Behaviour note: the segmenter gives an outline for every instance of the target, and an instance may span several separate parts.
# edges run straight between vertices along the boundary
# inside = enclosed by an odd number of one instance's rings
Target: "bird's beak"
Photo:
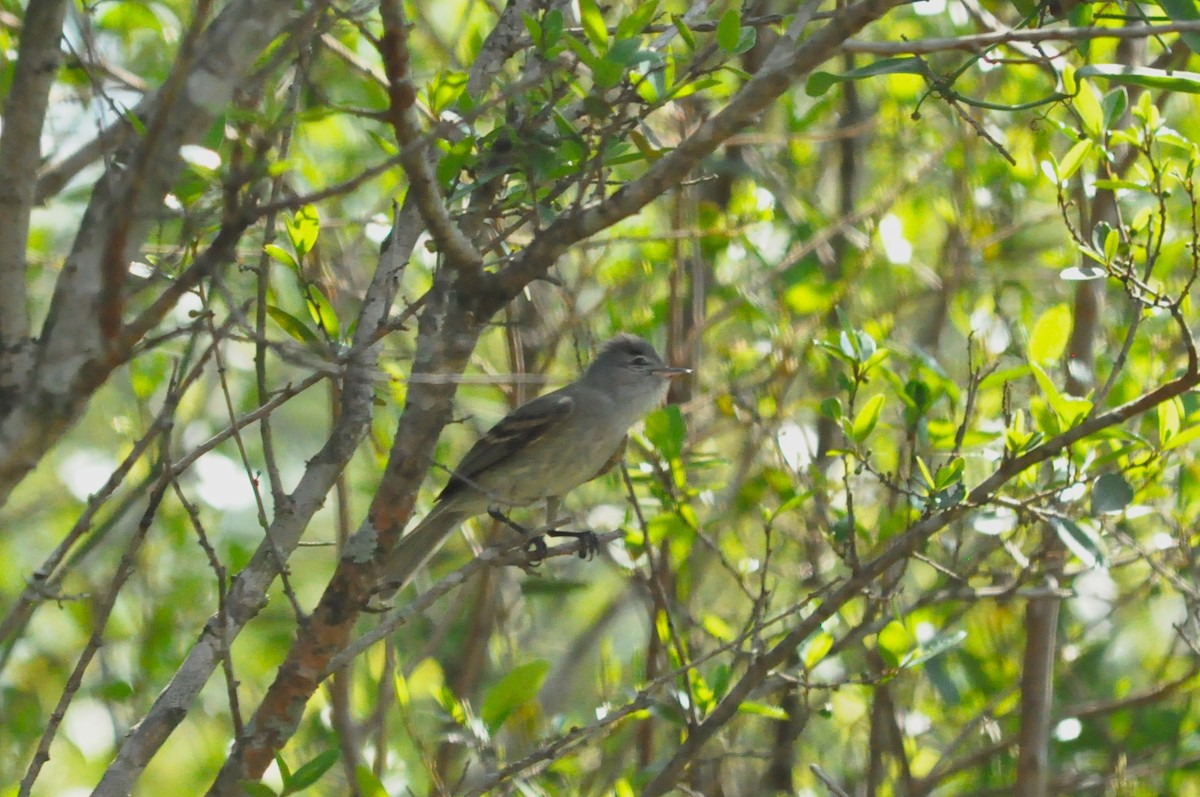
[[[672,378],[692,373],[692,369],[681,367],[668,367],[664,366],[653,371],[654,374],[663,376],[668,378]]]

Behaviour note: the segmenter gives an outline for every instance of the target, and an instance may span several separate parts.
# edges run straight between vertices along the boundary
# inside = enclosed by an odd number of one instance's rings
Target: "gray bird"
[[[624,450],[628,429],[665,400],[670,378],[691,372],[687,368],[668,367],[649,342],[633,335],[621,334],[606,342],[578,380],[519,406],[497,423],[469,450],[423,520],[401,539],[387,560],[380,592],[386,596],[405,586],[462,522],[475,515],[546,501],[548,518],[553,520],[560,498],[576,487],[605,473],[618,462]]]

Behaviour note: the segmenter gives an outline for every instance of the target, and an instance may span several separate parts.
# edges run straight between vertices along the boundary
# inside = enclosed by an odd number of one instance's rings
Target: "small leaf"
[[[380,780],[368,766],[364,764],[360,764],[355,769],[355,780],[361,797],[389,797],[386,789]]]
[[[321,290],[314,285],[310,285],[306,293],[307,295],[310,314],[329,340],[337,340],[340,336],[340,324],[336,312],[327,298]]]
[[[546,13],[542,21],[542,46],[544,50],[549,50],[558,44],[564,30],[564,19],[561,9],[554,8]]]
[[[319,219],[316,209],[311,205],[306,205],[297,210],[295,214],[285,219],[285,226],[291,243],[298,256],[302,258],[313,249],[319,234]]]
[[[967,635],[966,631],[960,629],[952,633],[935,637],[927,644],[921,644],[919,653],[905,663],[905,667],[913,667],[926,662],[960,645],[965,640]]]
[[[672,14],[671,18],[674,26],[689,49],[694,51],[696,44],[695,37],[682,16],[677,14]]]
[[[313,343],[318,342],[318,337],[306,326],[295,317],[278,307],[269,304],[267,311],[271,318],[286,332],[292,337],[300,342]]]
[[[738,706],[738,712],[765,717],[779,721],[785,721],[789,718],[787,712],[782,708],[775,706],[753,701],[743,701]]]
[[[750,26],[744,26],[740,29],[738,41],[731,52],[731,54],[736,55],[744,53],[753,48],[757,42],[757,28]]]
[[[1085,134],[1093,141],[1100,141],[1104,128],[1104,114],[1095,89],[1088,83],[1083,83],[1079,91],[1072,99],[1073,106],[1079,115]]]
[[[805,91],[808,96],[815,97],[823,95],[834,85],[838,83],[859,80],[870,77],[889,74],[914,74],[924,76],[928,74],[928,68],[923,61],[915,57],[884,58],[866,66],[838,74],[818,71],[812,73],[806,83]]]
[[[515,711],[533,700],[540,689],[549,670],[549,662],[544,660],[535,660],[514,668],[489,690],[480,709],[480,718],[490,730],[495,731]]]
[[[857,414],[852,425],[852,439],[857,443],[862,443],[874,428],[879,418],[884,402],[884,394],[875,394]]]
[[[1064,423],[1066,428],[1073,426],[1085,417],[1092,410],[1092,403],[1085,399],[1066,396],[1059,392],[1043,369],[1036,364],[1031,368],[1035,378],[1054,414]]]
[[[1119,512],[1129,505],[1134,496],[1133,489],[1121,473],[1108,473],[1100,476],[1093,486],[1091,502],[1091,514],[1096,515],[1108,513]]]
[[[262,782],[244,780],[239,783],[242,790],[250,797],[278,797],[275,791]]]
[[[618,24],[616,34],[618,38],[632,37],[641,33],[654,17],[658,8],[659,0],[646,0],[637,6],[633,12],[621,20]]]
[[[925,483],[930,490],[935,489],[936,483],[934,478],[923,458],[918,455],[916,458],[917,465],[920,472]]]
[[[1078,170],[1095,145],[1089,138],[1076,143],[1066,154],[1058,164],[1055,171],[1056,179],[1060,184],[1069,180]]]
[[[812,638],[804,648],[801,655],[805,668],[810,670],[826,656],[832,648],[834,641],[832,635],[822,630]]]
[[[1160,446],[1161,451],[1167,451],[1186,444],[1190,443],[1200,437],[1200,425],[1195,425],[1174,435],[1165,443]]]
[[[1091,235],[1091,243],[1093,248],[1097,250],[1103,250],[1107,239],[1110,232],[1115,230],[1107,221],[1099,221],[1094,226]]]
[[[268,244],[264,246],[264,252],[270,257],[280,263],[294,269],[298,269],[298,265],[295,259],[291,254],[281,247],[275,244]]]
[[[330,749],[322,752],[296,770],[293,776],[287,783],[285,794],[295,793],[312,785],[327,771],[336,763],[340,755],[338,749]]]
[[[1088,524],[1080,524],[1065,518],[1052,517],[1050,522],[1056,533],[1063,542],[1087,568],[1107,568],[1106,556],[1101,539],[1094,529]]]
[[[822,416],[830,419],[836,421],[840,420],[842,416],[842,407],[840,401],[836,398],[829,398],[822,401],[819,407],[819,412]]]
[[[721,17],[716,28],[717,44],[727,52],[732,52],[738,43],[741,29],[741,20],[740,11],[736,8],[729,8]]]
[[[1070,332],[1072,319],[1070,308],[1064,302],[1047,309],[1036,321],[1031,332],[1028,347],[1029,356],[1031,361],[1040,365],[1044,365],[1055,362],[1063,355]]]
[[[649,414],[645,421],[645,436],[663,456],[669,459],[676,459],[681,455],[686,437],[686,425],[678,405],[671,404],[661,408]]]
[[[1128,107],[1128,95],[1124,87],[1117,87],[1106,94],[1102,102],[1105,127],[1110,130],[1119,124]]]
[[[1193,0],[1158,0],[1157,4],[1168,16],[1173,21],[1200,21],[1200,11]],[[1195,53],[1200,53],[1200,33],[1191,31],[1180,33],[1180,37],[1189,48]]]
[[[542,26],[534,16],[527,12],[522,12],[522,21],[534,44],[543,49],[543,33]]]
[[[579,0],[579,7],[582,26],[587,37],[599,51],[607,50],[608,36],[607,27],[600,10],[595,0]]]
[[[955,457],[947,465],[940,467],[936,475],[935,484],[936,488],[940,490],[948,487],[961,481],[965,465],[965,460],[961,457]]]
[[[1160,445],[1165,445],[1178,435],[1181,428],[1182,404],[1178,398],[1173,398],[1159,404],[1156,410]]]
[[[737,638],[737,632],[723,619],[713,614],[705,614],[701,620],[701,625],[711,636],[720,641],[725,642],[731,642]]]
[[[907,629],[899,621],[893,620],[880,630],[877,639],[877,650],[887,666],[891,668],[899,667],[905,656],[911,649],[913,640]]]

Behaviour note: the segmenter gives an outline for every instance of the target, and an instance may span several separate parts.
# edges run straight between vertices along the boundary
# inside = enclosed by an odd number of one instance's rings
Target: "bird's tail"
[[[409,583],[419,568],[423,566],[441,546],[449,536],[468,516],[463,511],[449,508],[446,503],[437,503],[413,530],[402,537],[389,556],[385,564],[379,595],[386,599]]]

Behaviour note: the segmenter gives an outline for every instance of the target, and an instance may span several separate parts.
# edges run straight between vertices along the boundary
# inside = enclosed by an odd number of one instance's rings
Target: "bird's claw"
[[[529,562],[530,566],[535,567],[539,566],[544,560],[548,554],[548,547],[543,536],[536,536],[529,540],[524,547],[525,552],[529,555]]]
[[[591,561],[600,550],[600,541],[596,533],[590,530],[570,531],[550,527],[533,531],[514,521],[497,508],[492,507],[487,510],[489,516],[495,520],[508,526],[529,539],[523,549],[530,555],[530,565],[536,567],[545,559],[549,551],[544,536],[559,537],[569,537],[579,540],[580,546],[578,553],[580,559]]]
[[[600,543],[598,535],[592,530],[571,531],[559,530],[549,530],[546,535],[557,537],[568,537],[578,539],[580,543],[578,555],[581,560],[592,560],[600,550]]]

